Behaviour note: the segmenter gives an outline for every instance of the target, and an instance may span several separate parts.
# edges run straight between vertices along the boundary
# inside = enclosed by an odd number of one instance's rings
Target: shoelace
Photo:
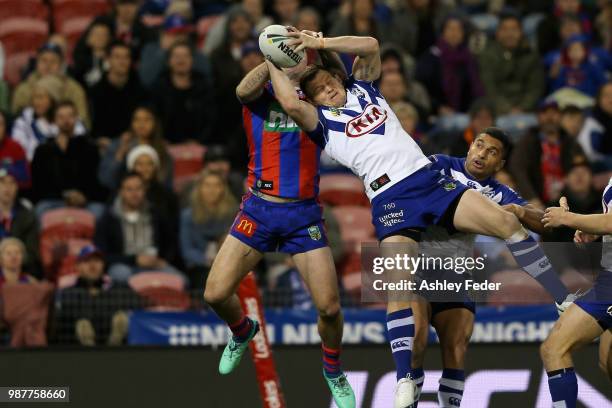
[[[350,391],[349,384],[345,376],[342,376],[337,379],[332,380],[333,388],[339,391],[339,396],[345,397],[350,395]]]

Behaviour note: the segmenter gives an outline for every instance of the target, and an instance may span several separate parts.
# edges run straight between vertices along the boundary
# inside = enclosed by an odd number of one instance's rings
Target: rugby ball
[[[287,36],[288,32],[287,27],[280,25],[270,25],[263,30],[259,37],[259,46],[261,51],[265,57],[271,59],[278,67],[285,68],[290,68],[295,66],[301,62],[306,56],[305,51],[295,52],[294,47],[287,45],[287,42],[293,38]]]

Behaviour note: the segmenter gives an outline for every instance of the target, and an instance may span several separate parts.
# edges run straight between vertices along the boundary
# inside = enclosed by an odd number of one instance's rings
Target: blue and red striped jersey
[[[286,198],[305,199],[316,197],[318,193],[319,177],[320,148],[314,143],[310,139],[284,111],[275,97],[268,83],[259,99],[243,105],[243,119],[249,150],[248,181],[249,187],[270,195]]]

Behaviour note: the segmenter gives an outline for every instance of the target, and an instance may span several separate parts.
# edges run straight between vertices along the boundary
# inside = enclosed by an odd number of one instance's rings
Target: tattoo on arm
[[[248,73],[238,86],[237,93],[243,102],[247,102],[253,99],[259,95],[263,89],[263,87],[269,78],[269,73],[265,63]]]

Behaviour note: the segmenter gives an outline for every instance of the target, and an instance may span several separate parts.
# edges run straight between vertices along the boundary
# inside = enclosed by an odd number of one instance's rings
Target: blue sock
[[[442,376],[439,381],[439,387],[438,394],[439,406],[442,408],[455,408],[460,406],[463,394],[464,388],[465,374],[463,370],[444,368],[442,374]]]
[[[411,376],[414,380],[416,383],[417,387],[417,391],[415,407],[416,408],[418,407],[418,402],[420,398],[421,393],[424,381],[424,371],[422,367],[418,367],[420,368],[415,368],[411,370]]]
[[[551,295],[557,303],[563,303],[568,294],[567,289],[560,279],[558,274],[541,248],[535,240],[530,236],[523,240],[517,242],[511,238],[506,241],[507,245],[519,266],[526,272],[540,283]]]
[[[548,372],[548,382],[553,404],[553,408],[576,408],[577,402],[578,388],[576,375],[573,367]]]
[[[387,327],[388,337],[396,367],[398,381],[402,378],[406,377],[410,371],[412,354],[412,347],[415,331],[412,310],[409,308],[387,314]]]

